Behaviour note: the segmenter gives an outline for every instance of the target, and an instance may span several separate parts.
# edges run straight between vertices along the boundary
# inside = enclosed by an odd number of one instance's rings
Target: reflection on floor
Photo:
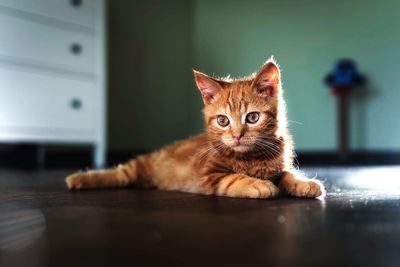
[[[70,192],[65,189],[64,176],[69,171],[44,171],[32,172],[0,170],[0,266],[118,266],[124,264],[134,265],[197,266],[316,266],[397,266],[400,261],[400,173],[400,167],[381,167],[377,168],[308,168],[306,172],[324,181],[328,188],[328,195],[324,201],[283,198],[274,200],[251,200],[211,197],[174,192],[128,189]]]

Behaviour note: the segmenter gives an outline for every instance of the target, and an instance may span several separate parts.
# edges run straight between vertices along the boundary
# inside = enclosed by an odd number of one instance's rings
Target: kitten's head
[[[219,79],[210,77],[198,71],[194,71],[195,79],[197,86],[201,93],[205,106],[203,112],[208,136],[214,146],[219,150],[237,154],[250,153],[254,151],[263,152],[266,147],[270,147],[276,146],[278,126],[278,108],[283,108],[283,103],[281,99],[281,92],[280,69],[271,57],[262,67],[257,73],[245,78],[239,79]]]

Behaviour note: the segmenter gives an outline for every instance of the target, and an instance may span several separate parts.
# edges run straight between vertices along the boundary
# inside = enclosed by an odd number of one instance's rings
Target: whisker
[[[260,145],[256,143],[255,146],[256,150],[262,153],[265,157],[269,159],[271,155],[271,153],[267,150],[266,150],[262,147],[258,146]]]
[[[260,141],[257,143],[263,146],[267,149],[272,151],[273,152],[277,154],[280,154],[281,152],[280,148],[276,146],[274,146],[274,144],[263,141]]]
[[[299,125],[303,125],[303,123],[301,122],[291,120],[287,120],[287,122],[292,123],[298,124]]]

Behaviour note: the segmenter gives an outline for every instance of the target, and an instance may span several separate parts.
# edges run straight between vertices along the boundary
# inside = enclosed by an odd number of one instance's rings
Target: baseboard
[[[93,151],[90,147],[66,148],[59,147],[59,149],[52,147],[48,149],[46,147],[34,145],[23,145],[14,146],[13,149],[5,150],[0,148],[0,167],[5,168],[36,169],[47,168],[45,169],[64,168],[84,169],[93,168]],[[132,158],[136,157],[138,155],[146,152],[142,150],[128,150],[124,151],[109,151],[106,156],[107,160],[107,167],[111,167],[127,161]]]
[[[79,169],[92,168],[92,150],[89,148],[79,148],[70,150],[60,149],[48,149],[41,150],[37,145],[22,145],[10,150],[0,150],[0,167],[7,168],[21,168],[25,169],[48,168],[74,168]],[[400,152],[388,151],[353,151],[344,159],[339,157],[337,153],[330,151],[297,151],[296,163],[300,166],[356,166],[379,165],[393,165],[400,164]],[[111,167],[129,160],[140,154],[146,153],[146,151],[140,150],[112,150],[107,153],[107,166]]]
[[[300,166],[357,166],[380,165],[395,165],[400,164],[400,152],[390,151],[353,151],[345,158],[340,157],[337,152],[307,151],[298,151],[297,154],[297,161]]]

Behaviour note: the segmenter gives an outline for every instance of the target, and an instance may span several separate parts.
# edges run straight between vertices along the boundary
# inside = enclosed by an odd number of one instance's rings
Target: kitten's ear
[[[216,98],[218,94],[222,89],[222,87],[217,81],[203,73],[193,70],[196,84],[202,95],[203,101],[205,105],[212,103]]]
[[[272,58],[266,62],[256,75],[253,82],[253,86],[261,96],[265,97],[270,96],[276,96],[280,87],[280,71],[278,66]]]

